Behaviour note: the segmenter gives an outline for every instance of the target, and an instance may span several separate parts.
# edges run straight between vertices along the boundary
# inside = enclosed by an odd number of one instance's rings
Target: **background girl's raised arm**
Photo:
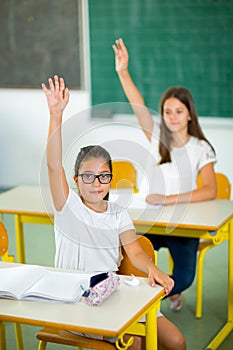
[[[62,164],[62,138],[61,134],[62,118],[63,112],[69,100],[69,92],[65,85],[64,79],[62,78],[59,79],[57,75],[54,76],[54,81],[49,77],[49,86],[50,90],[48,90],[45,84],[42,84],[42,88],[46,96],[50,114],[50,119],[46,150],[48,171],[49,179],[50,189],[52,196],[54,205],[56,210],[61,210],[65,203],[68,196],[69,190],[65,174]]]
[[[149,111],[146,107],[143,98],[141,94],[134,83],[129,73],[128,69],[128,65],[129,57],[127,49],[122,39],[116,40],[116,44],[112,46],[115,53],[115,68],[120,80],[123,89],[132,107],[140,125],[145,134],[149,141],[151,141],[151,134],[153,130],[154,124],[152,117]]]

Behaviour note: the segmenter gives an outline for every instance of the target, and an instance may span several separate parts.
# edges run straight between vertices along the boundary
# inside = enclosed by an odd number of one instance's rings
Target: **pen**
[[[83,292],[85,291],[84,287],[81,285],[80,286],[80,291]]]

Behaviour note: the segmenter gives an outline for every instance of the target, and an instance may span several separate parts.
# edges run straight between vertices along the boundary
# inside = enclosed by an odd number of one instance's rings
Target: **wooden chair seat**
[[[84,348],[100,350],[116,350],[115,345],[107,341],[93,339],[79,335],[74,334],[68,331],[62,330],[57,330],[48,328],[44,328],[36,334],[37,339],[44,342],[49,343],[47,342],[70,346],[74,346],[79,348],[82,349]],[[39,347],[39,350],[45,349],[45,347]]]

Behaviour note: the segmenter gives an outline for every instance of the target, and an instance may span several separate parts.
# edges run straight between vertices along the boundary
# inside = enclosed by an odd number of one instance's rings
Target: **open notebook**
[[[85,289],[89,286],[91,274],[83,274],[67,272],[59,272],[51,270],[41,266],[33,265],[22,265],[18,266],[4,268],[0,268],[0,298],[6,298],[24,300],[45,300],[74,303],[79,301],[83,292],[80,286]]]

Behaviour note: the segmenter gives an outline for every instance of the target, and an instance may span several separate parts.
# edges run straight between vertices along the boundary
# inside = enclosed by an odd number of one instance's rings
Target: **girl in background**
[[[192,97],[189,91],[182,87],[173,87],[168,89],[161,98],[160,109],[161,120],[159,125],[154,121],[150,112],[146,107],[142,96],[133,81],[128,70],[128,64],[129,58],[127,49],[122,39],[118,39],[113,47],[115,54],[115,68],[124,91],[136,115],[139,124],[150,144],[150,164],[148,164],[148,177],[150,185],[149,192],[146,196],[146,202],[153,205],[159,204],[166,205],[185,202],[195,202],[215,199],[217,190],[214,164],[216,160],[215,151],[204,135],[199,124],[197,114]],[[175,311],[179,311],[185,303],[181,293],[191,285],[195,276],[196,258],[199,239],[193,238],[172,237],[172,233],[170,236],[148,235],[156,251],[162,247],[167,247],[172,255],[174,266],[172,277],[175,282],[175,286],[169,295],[171,303],[170,308]],[[202,180],[202,187],[197,189],[196,182],[199,172]],[[141,192],[146,191],[142,184]]]

